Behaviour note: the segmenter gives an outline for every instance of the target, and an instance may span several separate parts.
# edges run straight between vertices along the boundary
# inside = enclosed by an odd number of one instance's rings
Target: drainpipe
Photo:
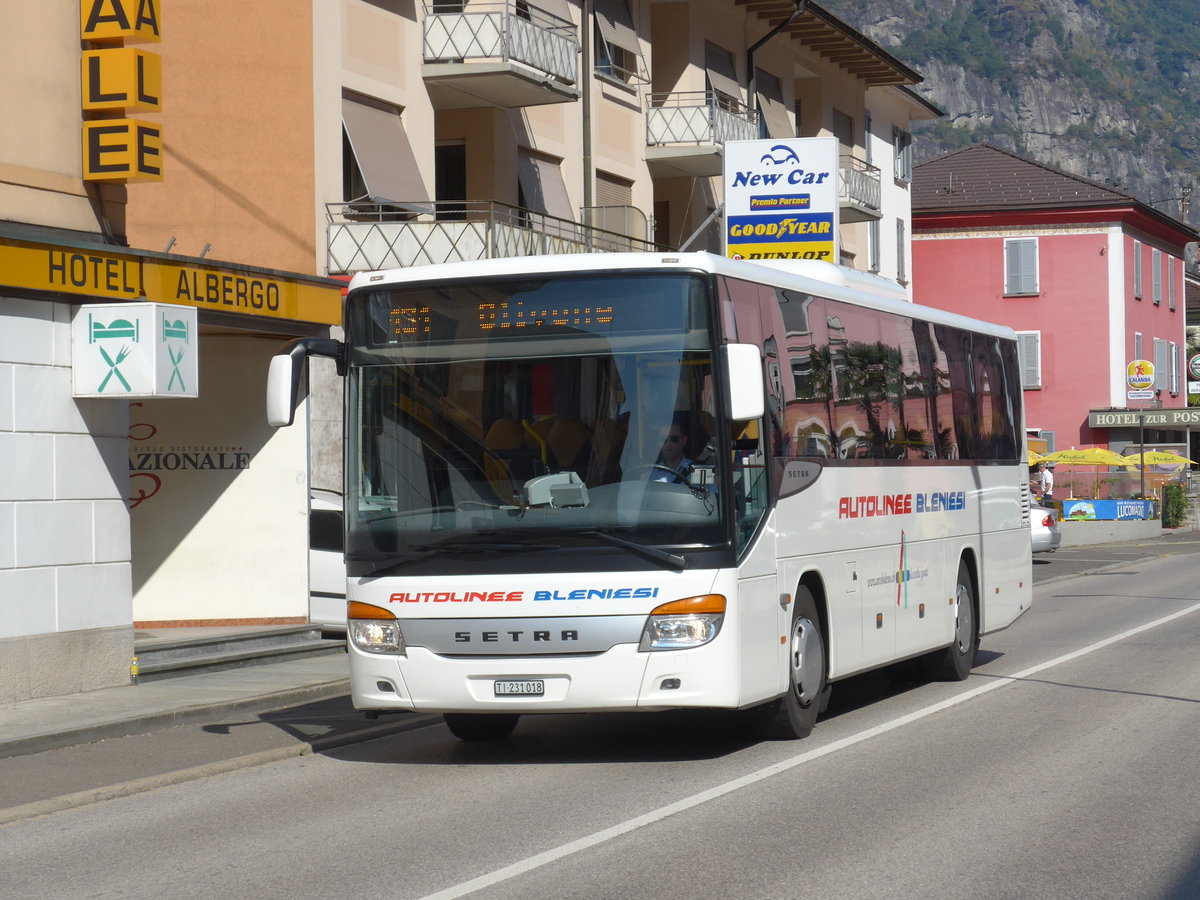
[[[582,7],[581,36],[582,73],[581,78],[582,104],[583,182],[583,207],[589,209],[593,206],[593,170],[591,124],[592,63],[591,41],[593,0],[584,0]]]
[[[777,34],[797,20],[805,11],[808,0],[795,0],[795,8],[789,18],[778,25],[746,49],[748,76],[748,104],[757,109],[756,78],[756,69],[754,63],[754,55],[757,50]],[[760,113],[760,119],[758,125],[760,138],[765,137],[765,123]]]

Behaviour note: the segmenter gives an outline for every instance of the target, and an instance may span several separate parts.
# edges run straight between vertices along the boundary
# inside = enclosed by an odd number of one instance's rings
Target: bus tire
[[[810,735],[818,716],[828,705],[830,690],[828,679],[827,644],[821,628],[816,602],[806,586],[799,586],[796,591],[788,637],[787,672],[787,693],[761,708],[764,737],[789,741]]]
[[[969,566],[960,559],[955,596],[955,631],[954,642],[948,647],[934,652],[923,658],[923,667],[927,677],[947,681],[961,681],[968,677],[974,664],[979,642],[979,632]]]
[[[446,713],[444,717],[445,723],[454,736],[461,740],[470,741],[502,740],[508,738],[514,730],[520,717],[518,714],[454,714]]]

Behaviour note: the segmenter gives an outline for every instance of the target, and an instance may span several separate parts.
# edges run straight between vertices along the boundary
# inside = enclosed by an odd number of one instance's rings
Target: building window
[[[832,133],[838,140],[842,152],[846,154],[852,154],[855,147],[855,130],[853,117],[835,108],[832,112]]]
[[[1005,281],[1004,294],[1010,296],[1033,295],[1038,293],[1038,243],[1036,238],[1022,238],[1020,239],[1006,239],[1004,243],[1005,259]]]
[[[1018,332],[1018,350],[1022,389],[1042,389],[1040,350],[1040,332]]]
[[[1142,245],[1141,241],[1134,240],[1133,245],[1134,297],[1139,300],[1143,298],[1142,256]]]
[[[912,182],[912,137],[910,133],[894,127],[893,132],[894,174],[895,180],[908,184]]]
[[[1162,252],[1155,247],[1152,251],[1152,297],[1154,305],[1160,305],[1162,298]]]
[[[627,0],[595,0],[594,13],[595,26],[593,44],[594,68],[597,73],[627,84],[645,81],[640,45]]]
[[[737,79],[733,55],[730,51],[711,43],[705,42],[706,90],[713,93],[713,99],[718,107],[733,112],[740,112],[742,108],[741,97],[741,88]]]
[[[1144,359],[1143,352],[1143,336],[1141,332],[1136,332],[1134,338],[1134,359],[1139,360]]]

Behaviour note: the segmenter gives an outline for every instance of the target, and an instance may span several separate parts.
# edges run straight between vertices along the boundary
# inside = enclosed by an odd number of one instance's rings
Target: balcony
[[[579,100],[578,77],[579,40],[572,22],[526,4],[501,0],[473,0],[469,5],[427,2],[423,26],[423,55],[422,76],[435,109],[497,108],[510,109]],[[445,11],[448,6],[460,6],[459,11]]]
[[[839,160],[839,214],[841,223],[851,223],[878,220],[882,217],[881,202],[881,181],[879,169],[851,155],[840,155]]]
[[[734,140],[752,140],[758,138],[758,113],[743,104],[716,91],[649,94],[646,115],[646,160],[653,177],[691,176],[704,177],[721,175],[723,166],[723,143]]]
[[[347,274],[368,270],[436,264],[459,261],[566,253],[586,253],[655,250],[655,245],[643,239],[493,201],[422,201],[418,203],[353,202],[327,204],[328,274]]]

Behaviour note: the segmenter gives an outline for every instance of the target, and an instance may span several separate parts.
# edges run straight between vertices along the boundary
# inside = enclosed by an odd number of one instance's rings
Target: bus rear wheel
[[[454,736],[465,741],[502,740],[508,738],[514,730],[520,718],[518,714],[448,714],[444,715],[445,723]]]
[[[974,664],[979,642],[979,636],[970,570],[965,561],[960,561],[957,578],[955,602],[955,630],[953,643],[948,647],[930,654],[922,659],[924,671],[928,677],[945,681],[959,681],[967,679]]]
[[[827,706],[830,692],[825,638],[822,633],[815,598],[805,586],[797,587],[787,645],[787,692],[781,697],[760,708],[764,736],[775,739],[787,740],[803,738],[810,734],[818,716]]]

